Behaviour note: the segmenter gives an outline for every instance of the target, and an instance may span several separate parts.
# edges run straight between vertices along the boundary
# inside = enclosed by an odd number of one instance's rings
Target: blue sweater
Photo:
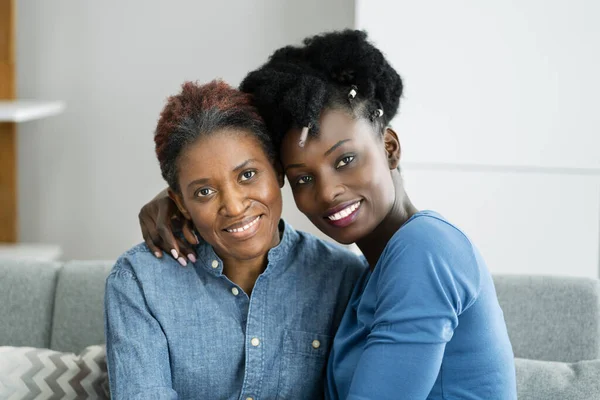
[[[328,365],[327,377],[328,381],[327,394],[330,399],[356,400],[415,399],[517,399],[513,353],[491,276],[477,249],[461,231],[433,211],[421,211],[410,218],[391,238],[373,271],[366,272],[356,286],[335,338]]]

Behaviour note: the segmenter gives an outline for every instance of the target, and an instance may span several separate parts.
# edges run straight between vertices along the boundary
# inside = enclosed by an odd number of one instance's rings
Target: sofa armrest
[[[547,361],[570,362],[600,358],[600,281],[596,279],[552,276],[495,275],[494,280],[499,301],[503,310],[515,357]]]

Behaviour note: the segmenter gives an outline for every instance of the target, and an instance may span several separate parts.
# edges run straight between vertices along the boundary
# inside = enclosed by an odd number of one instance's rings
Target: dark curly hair
[[[329,108],[348,109],[354,116],[368,119],[372,121],[376,130],[382,132],[397,112],[403,88],[402,79],[376,47],[368,41],[366,32],[357,30],[345,30],[338,32],[331,32],[307,38],[303,41],[303,47],[287,46],[275,51],[264,65],[248,74],[240,86],[241,90],[252,95],[255,103],[270,132],[279,145],[281,139],[291,128],[310,126],[310,135],[318,135],[319,127],[318,123],[322,110]],[[348,95],[353,87],[358,95],[353,99],[349,99]],[[378,109],[383,110],[383,115],[379,114]]]
[[[219,80],[215,80],[207,84],[202,85],[192,82],[185,82],[179,94],[169,97],[158,121],[154,137],[156,154],[160,165],[162,176],[173,190],[179,191],[177,163],[179,156],[187,146],[201,137],[212,134],[216,131],[227,128],[237,128],[255,136],[260,142],[268,157],[273,162],[276,158],[276,152],[263,120],[251,102],[251,96],[238,90]]]

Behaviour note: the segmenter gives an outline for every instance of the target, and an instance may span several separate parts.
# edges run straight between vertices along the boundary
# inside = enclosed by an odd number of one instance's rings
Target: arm
[[[438,377],[446,344],[452,337],[463,304],[467,305],[477,289],[464,284],[465,280],[455,276],[446,258],[421,243],[395,245],[382,258],[377,285],[374,321],[363,352],[356,369],[347,400],[386,399],[426,399]]]
[[[132,271],[123,266],[124,262],[120,260],[107,279],[105,297],[105,332],[107,340],[107,361],[112,398],[116,400],[154,399],[159,400],[177,400],[177,394],[172,388],[172,383],[167,340],[158,322],[151,314],[147,308],[142,290]]]

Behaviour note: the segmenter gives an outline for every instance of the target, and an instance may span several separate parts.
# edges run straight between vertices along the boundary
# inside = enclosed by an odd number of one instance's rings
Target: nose
[[[317,186],[317,200],[326,204],[332,203],[337,197],[345,192],[345,189],[341,182],[340,182],[333,176],[323,176],[318,179]]]
[[[220,214],[227,217],[233,217],[238,216],[242,214],[246,211],[250,204],[250,202],[246,193],[242,188],[233,186],[222,191],[222,195],[221,197],[222,201],[220,210]]]

